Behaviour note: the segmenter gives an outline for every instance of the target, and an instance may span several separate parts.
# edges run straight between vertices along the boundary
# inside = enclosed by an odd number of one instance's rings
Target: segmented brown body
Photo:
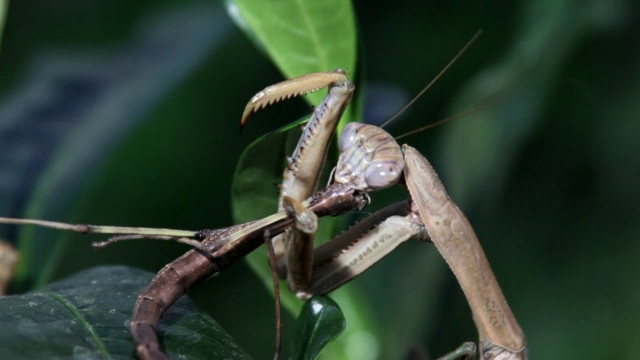
[[[264,242],[263,235],[267,229],[271,235],[280,233],[286,228],[291,226],[295,221],[282,212],[258,221],[238,225],[227,228],[204,232],[202,246],[210,251],[192,250],[164,267],[139,296],[134,308],[131,324],[131,330],[137,356],[141,359],[168,359],[167,355],[163,352],[157,338],[156,329],[159,320],[169,307],[189,289],[220,271],[225,269],[254,250]],[[336,216],[352,210],[362,208],[366,202],[363,194],[342,185],[336,184],[315,195],[309,199],[309,208],[319,216]]]
[[[185,254],[161,269],[151,282],[139,296],[135,305],[131,323],[131,330],[137,356],[141,359],[168,359],[167,355],[161,350],[156,333],[156,327],[160,319],[173,303],[183,295],[189,289],[201,281],[231,265],[234,258],[230,256],[214,257],[196,250],[191,250]],[[250,226],[253,223],[248,223],[217,230],[213,232],[202,242],[206,246],[211,242]],[[247,236],[245,248],[248,253],[260,245],[259,239],[253,241]]]

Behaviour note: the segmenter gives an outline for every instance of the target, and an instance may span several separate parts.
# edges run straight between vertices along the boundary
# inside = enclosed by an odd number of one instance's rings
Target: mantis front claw
[[[328,92],[324,99],[315,109],[284,172],[278,211],[284,211],[286,206],[283,199],[287,199],[288,205],[301,203],[313,193],[317,187],[319,177],[325,162],[330,144],[337,127],[339,120],[351,99],[355,87],[347,77],[343,70],[339,69],[332,72],[314,73],[292,79],[270,86],[256,94],[245,107],[241,122],[242,126],[249,115],[257,110],[275,102],[286,99],[324,87],[328,87]],[[284,258],[289,289],[297,294],[301,294],[309,288],[313,263],[313,236],[296,228],[292,228],[272,240],[277,259]]]
[[[280,101],[307,94],[319,90],[328,86],[333,83],[347,82],[348,80],[345,70],[337,69],[332,72],[323,72],[307,74],[293,79],[287,80],[281,82],[270,86],[255,94],[248,103],[245,108],[241,120],[241,127],[244,126],[249,116],[257,111]]]

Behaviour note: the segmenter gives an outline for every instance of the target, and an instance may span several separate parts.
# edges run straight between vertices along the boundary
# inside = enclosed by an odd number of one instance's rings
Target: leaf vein
[[[103,356],[103,358],[107,359],[111,359],[108,350],[93,326],[89,322],[82,314],[80,310],[73,304],[69,301],[63,297],[56,293],[51,292],[47,292],[46,295],[58,302],[66,308],[75,318],[79,320],[94,341],[97,349]]]

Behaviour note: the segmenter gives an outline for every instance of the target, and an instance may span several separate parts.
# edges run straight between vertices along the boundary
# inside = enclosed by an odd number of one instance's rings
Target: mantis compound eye
[[[392,160],[375,161],[368,165],[365,171],[365,181],[368,187],[372,190],[377,190],[389,187],[395,184],[402,174],[403,166],[396,161]]]

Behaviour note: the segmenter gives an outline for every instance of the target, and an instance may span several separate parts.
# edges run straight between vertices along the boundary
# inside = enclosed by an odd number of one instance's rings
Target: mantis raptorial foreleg
[[[395,140],[382,129],[369,125],[350,123],[344,129],[339,141],[341,154],[334,172],[334,183],[367,192],[382,189],[397,183],[402,176],[411,196],[410,209],[394,208],[378,226],[364,234],[352,231],[343,235],[347,240],[336,240],[318,250],[314,259],[312,255],[305,255],[302,266],[285,258],[287,271],[302,269],[306,277],[302,282],[292,282],[292,275],[287,275],[290,287],[301,298],[329,292],[363,272],[408,238],[430,239],[450,266],[459,282],[472,310],[480,338],[479,345],[481,359],[527,359],[526,340],[500,289],[474,231],[465,216],[451,200],[447,194],[435,171],[424,157],[413,148],[406,145],[401,149]],[[353,85],[340,78],[339,83],[331,83],[323,104],[338,103],[343,108],[351,97]],[[297,95],[307,82],[315,87],[320,82],[317,78],[326,78],[321,74],[311,74],[279,84],[279,89],[290,88],[289,96]],[[293,174],[294,187],[312,186],[317,179],[298,181],[295,170],[300,165],[294,161],[285,174],[282,193],[286,195],[289,188],[287,174]],[[296,153],[305,149],[313,138],[307,128],[315,130],[317,125],[308,125]],[[349,84],[349,92],[345,94],[333,91],[345,83]],[[325,123],[336,124],[340,113],[335,111]],[[323,163],[327,144],[324,150],[317,155],[316,164]],[[287,98],[287,93],[280,91],[277,98]],[[317,112],[314,117],[322,117],[322,112]],[[295,199],[287,199],[287,203],[295,203]],[[291,242],[285,242],[285,246],[292,247]],[[297,251],[299,261],[302,255]]]
[[[241,122],[242,127],[250,114],[275,102],[311,92],[327,86],[328,92],[321,104],[316,107],[284,172],[278,211],[286,210],[296,217],[304,217],[305,210],[301,202],[313,193],[317,187],[320,173],[324,165],[328,151],[340,118],[351,99],[355,87],[342,69],[331,72],[309,74],[270,86],[259,92],[251,99],[245,108]],[[313,260],[313,236],[315,229],[307,230],[295,226],[286,230],[284,234],[273,239],[276,256],[284,259],[285,271],[289,287],[295,293],[302,293],[310,286]],[[306,224],[315,227],[314,219],[307,219]]]

